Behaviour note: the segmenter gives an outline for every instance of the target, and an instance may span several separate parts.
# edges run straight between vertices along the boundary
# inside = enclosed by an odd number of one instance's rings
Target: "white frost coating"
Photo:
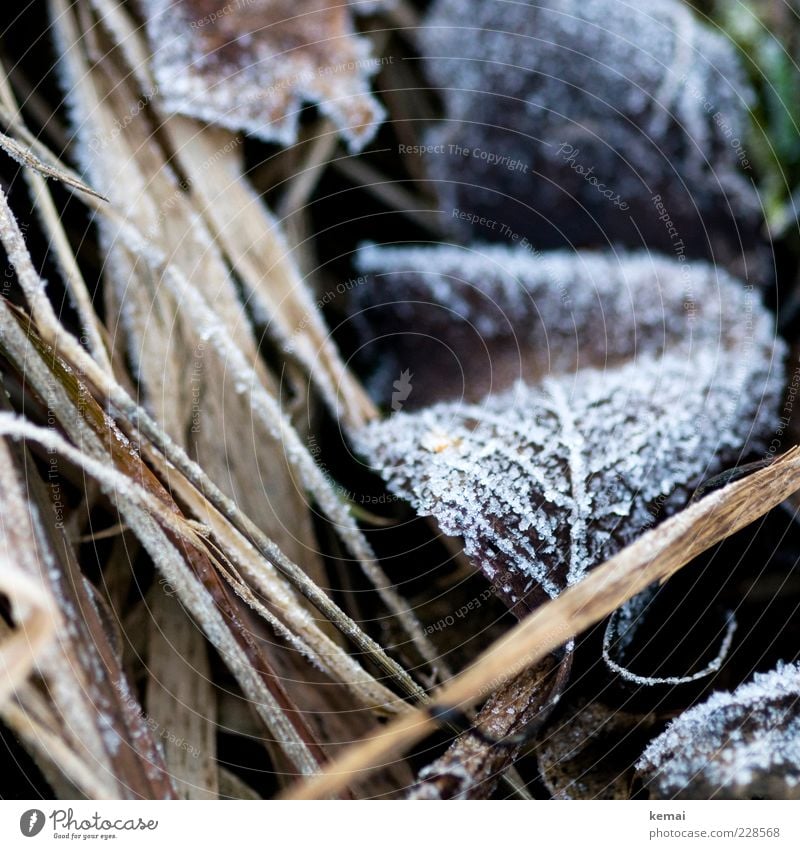
[[[236,679],[243,692],[283,750],[302,775],[314,774],[319,767],[305,743],[265,685],[232,633],[224,617],[214,605],[208,605],[206,590],[188,568],[181,554],[151,516],[123,497],[118,502],[121,514],[136,528],[138,538],[170,583],[177,589],[181,603],[185,605],[201,626],[208,640],[219,653],[228,668]]]
[[[649,784],[651,791],[662,797],[701,795],[763,795],[766,781],[771,794],[796,797],[800,788],[800,665],[779,665],[774,671],[755,675],[752,681],[737,688],[733,693],[719,692],[712,695],[707,701],[684,712],[648,745],[636,766]]]
[[[700,262],[690,266],[692,315],[685,308],[685,280],[679,262],[644,255],[542,254],[538,259],[523,249],[379,249],[362,251],[360,270],[386,272],[362,288],[361,303],[400,302],[394,309],[395,328],[438,333],[447,344],[447,322],[422,324],[429,316],[420,302],[443,304],[469,320],[485,319],[481,334],[489,349],[499,354],[511,343],[519,347],[523,368],[534,380],[517,382],[474,403],[446,401],[368,425],[356,434],[356,446],[382,473],[391,491],[409,501],[421,515],[434,515],[445,533],[464,537],[466,549],[512,605],[537,586],[550,598],[686,502],[695,484],[737,461],[746,443],[753,449],[770,429],[783,384],[781,343],[775,343],[772,320],[747,288]],[[569,282],[567,307],[547,268]],[[471,351],[465,350],[461,364],[469,384]],[[425,363],[404,362],[415,374],[424,372]],[[527,604],[540,602],[540,594],[528,596]]]
[[[233,572],[228,576],[237,595],[260,614],[275,630],[276,634],[296,649],[313,665],[334,679],[352,684],[357,695],[367,706],[384,705],[389,692],[373,685],[373,681],[355,659],[343,652],[324,634],[310,633],[303,625],[313,624],[313,619],[288,593],[281,594],[281,584],[269,583],[269,597],[283,612],[290,624],[297,628],[297,635],[290,630],[238,580]],[[97,459],[75,448],[50,430],[38,427],[9,413],[0,413],[0,435],[37,442],[50,452],[56,452],[68,458],[71,463],[83,468],[101,484],[104,492],[112,499],[124,494],[128,501],[158,517],[179,536],[187,533],[187,523],[163,508],[159,501],[139,484],[110,466],[105,459]],[[251,580],[258,582],[263,576],[256,572],[246,560],[234,563],[238,570],[245,573]],[[259,568],[272,576],[275,571],[271,564],[259,557]],[[245,542],[245,547],[254,551],[249,543]]]
[[[684,4],[673,0],[651,0],[645,7],[621,0],[547,0],[534,4],[511,4],[492,1],[470,3],[468,20],[464,15],[464,0],[436,0],[419,31],[419,42],[429,56],[427,71],[438,86],[453,89],[446,94],[453,111],[473,105],[476,92],[492,90],[521,99],[522,112],[559,126],[567,123],[567,116],[582,115],[585,122],[606,114],[610,103],[623,114],[647,117],[646,125],[663,127],[672,116],[699,146],[688,152],[697,167],[703,164],[703,147],[711,144],[714,131],[704,96],[736,123],[734,128],[741,139],[744,119],[741,100],[752,106],[755,94],[747,86],[730,42],[708,27],[701,26]],[[573,87],[571,102],[563,102],[564,79]],[[560,96],[563,109],[549,111]],[[635,135],[635,126],[620,129]],[[468,57],[476,61],[460,61],[455,57]]]
[[[25,439],[39,444],[51,452],[56,452],[67,458],[72,463],[82,468],[99,482],[104,492],[111,500],[123,497],[129,502],[156,515],[179,536],[185,535],[189,526],[185,521],[163,510],[157,499],[142,486],[103,461],[75,448],[50,430],[38,427],[11,413],[0,412],[0,436]],[[323,655],[318,654],[299,637],[284,626],[281,621],[253,596],[245,592],[237,585],[235,576],[231,575],[234,591],[248,604],[254,607],[275,630],[277,634],[307,658],[312,665],[329,675],[334,675],[335,671],[326,661]],[[358,678],[367,684],[363,671],[357,664],[353,664],[353,672],[359,673]],[[272,565],[265,561],[263,568],[273,570]],[[303,618],[309,619],[308,613],[300,613]],[[288,601],[285,608],[289,609],[292,605]],[[298,617],[293,617],[293,621],[299,621]]]
[[[441,795],[433,782],[442,776],[449,780],[458,782],[457,787],[453,790],[450,798],[457,799],[467,799],[469,790],[475,785],[475,779],[466,766],[458,763],[448,763],[446,772],[441,772],[438,761],[421,769],[417,777],[417,783],[412,790],[411,798],[416,799],[441,800]]]
[[[147,33],[153,52],[153,71],[166,109],[284,145],[296,143],[300,113],[304,105],[311,103],[334,122],[352,152],[360,150],[372,137],[386,114],[378,102],[371,96],[368,81],[381,65],[371,54],[370,41],[355,34],[348,6],[319,0],[299,6],[290,0],[250,0],[246,3],[217,4],[192,0],[144,0]],[[375,4],[354,4],[355,13],[373,11]]]
[[[636,635],[636,631],[647,615],[647,607],[654,594],[655,587],[639,594],[624,604],[611,616],[604,635],[602,651],[603,658],[610,670],[631,684],[647,686],[667,685],[676,686],[699,680],[712,674],[720,669],[730,650],[737,625],[734,614],[729,611],[723,635],[714,657],[705,667],[691,674],[680,676],[645,676],[637,674],[624,665]],[[697,646],[698,654],[704,652],[705,646]]]
[[[391,305],[397,323],[419,318],[421,301],[447,308],[425,310],[426,329],[443,334],[456,318],[469,323],[488,341],[507,341],[531,358],[535,370],[559,372],[575,367],[578,344],[582,360],[598,365],[645,350],[659,351],[675,338],[697,337],[705,345],[717,340],[732,317],[740,322],[734,329],[744,337],[749,333],[744,319],[755,312],[757,335],[766,333],[764,313],[754,302],[756,296],[728,273],[703,262],[676,262],[668,257],[642,251],[628,253],[541,251],[477,243],[467,247],[447,246],[361,247],[355,260],[359,272],[373,275],[377,280],[354,291],[357,306]]]
[[[237,391],[250,392],[253,410],[273,436],[281,442],[287,460],[334,524],[345,544],[360,564],[389,608],[401,621],[428,658],[437,656],[413,613],[392,591],[374,558],[374,554],[350,513],[348,507],[336,493],[296,434],[275,400],[265,388],[235,341],[231,338],[225,323],[176,265],[168,263],[159,248],[126,222],[120,222],[118,227],[101,226],[101,237],[109,247],[123,245],[149,265],[157,279],[161,278],[176,295],[181,307],[194,320],[200,340],[212,342],[232,371]],[[113,184],[113,174],[103,167],[104,159],[93,154],[87,122],[75,120],[83,144],[77,145],[86,170],[94,174],[99,184]],[[128,301],[123,292],[131,277],[127,259],[121,260],[119,250],[112,250],[107,264],[112,272],[112,279],[122,288],[119,300],[123,306],[122,321],[130,326],[136,320],[124,309]],[[76,83],[84,77],[79,68],[67,60],[65,88],[75,114],[93,114],[92,108],[79,109],[80,103],[86,106],[85,91]],[[212,242],[203,229],[203,252],[211,247]],[[129,338],[143,338],[140,327],[136,333],[128,333]],[[65,49],[61,51],[69,61],[70,53]],[[136,349],[131,345],[130,350],[135,360]],[[275,557],[282,557],[276,548]]]
[[[297,473],[301,482],[316,498],[321,509],[334,525],[338,534],[375,586],[379,595],[387,606],[416,640],[424,654],[430,658],[436,658],[436,652],[429,639],[425,636],[415,615],[399,597],[395,596],[385,576],[375,560],[373,552],[346,505],[338,495],[297,434],[276,400],[263,387],[258,377],[213,311],[174,267],[169,265],[164,270],[162,281],[177,297],[204,337],[221,353],[235,380],[251,388],[250,400],[254,414],[258,416],[281,445],[288,463]],[[142,255],[148,257],[151,252],[142,247]],[[155,256],[152,264],[157,264]]]

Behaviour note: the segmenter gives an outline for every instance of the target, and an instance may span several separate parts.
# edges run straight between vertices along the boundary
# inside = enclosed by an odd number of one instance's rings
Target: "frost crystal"
[[[754,100],[739,66],[734,46],[698,22],[683,1],[655,0],[639,6],[620,0],[545,0],[534,4],[491,1],[437,0],[425,18],[417,39],[429,79],[442,91],[446,117],[424,138],[437,152],[425,158],[429,176],[437,182],[441,209],[458,237],[510,241],[526,236],[541,248],[622,245],[715,259],[744,277],[743,254],[756,244],[761,217],[757,194],[746,172],[751,167],[744,144],[748,126],[747,107]]]
[[[729,652],[737,625],[735,616],[730,612],[726,615],[724,626],[720,628],[721,638],[711,661],[700,670],[679,675],[639,675],[627,665],[630,656],[635,658],[636,639],[638,632],[648,616],[648,606],[657,594],[658,585],[654,585],[627,602],[611,615],[605,631],[602,654],[605,662],[611,672],[631,684],[647,686],[669,685],[676,686],[697,681],[719,671]],[[699,657],[707,650],[707,645],[697,645],[696,650]],[[703,618],[708,618],[709,610]]]
[[[744,450],[756,449],[770,425],[782,387],[781,347],[775,348],[771,319],[748,288],[701,262],[692,266],[648,255],[538,254],[517,248],[365,248],[359,258],[360,270],[373,276],[358,294],[365,349],[381,361],[387,343],[401,366],[415,375],[409,407],[356,433],[356,447],[375,464],[394,493],[409,500],[421,515],[434,515],[445,533],[462,536],[468,552],[517,614],[558,593],[686,501],[697,482],[737,462]]]
[[[252,0],[221,3],[217,0],[143,0],[158,90],[170,110],[286,145],[296,142],[299,116],[304,103],[313,103],[337,125],[352,151],[358,150],[370,140],[383,116],[383,110],[370,93],[368,81],[380,65],[371,55],[369,42],[353,33],[352,11],[371,11],[370,5],[313,0],[302,4],[302,12],[293,0]]]
[[[705,702],[688,710],[671,723],[664,732],[648,745],[636,767],[653,794],[659,797],[706,798],[800,798],[800,665],[781,665],[769,673],[755,675],[752,681],[737,688],[733,693],[717,692]]]

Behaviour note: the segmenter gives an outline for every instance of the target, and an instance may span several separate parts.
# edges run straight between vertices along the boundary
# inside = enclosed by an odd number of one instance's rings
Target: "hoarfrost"
[[[685,502],[698,482],[733,464],[769,431],[782,387],[781,344],[775,345],[771,320],[747,288],[702,262],[693,264],[686,279],[676,261],[644,255],[531,254],[523,249],[369,248],[359,257],[360,270],[372,274],[372,282],[360,288],[361,328],[379,346],[391,327],[391,347],[415,376],[414,400],[430,405],[414,412],[400,412],[356,432],[356,446],[384,476],[391,491],[411,502],[419,514],[435,516],[445,533],[464,537],[466,549],[509,605],[519,613],[564,589]],[[569,302],[550,283],[550,270],[569,282]],[[459,379],[443,368],[436,346],[456,361]],[[687,284],[691,292],[692,311],[685,309]]]
[[[634,655],[633,646],[638,631],[648,614],[648,606],[656,594],[657,584],[631,599],[611,615],[604,636],[602,652],[604,661],[611,671],[630,684],[648,686],[668,685],[675,686],[690,683],[712,675],[720,669],[730,650],[737,625],[735,616],[729,611],[725,617],[725,621],[720,628],[720,641],[713,658],[701,669],[695,672],[682,675],[662,676],[637,674],[628,665],[629,657]],[[706,650],[706,645],[698,645],[697,656],[701,655]]]
[[[659,797],[706,798],[713,796],[719,798],[800,798],[800,665],[779,665],[774,671],[755,675],[752,681],[737,688],[733,693],[717,692],[705,702],[683,713],[649,744],[637,764],[637,769],[653,794]]]
[[[215,0],[143,0],[147,21],[147,32],[153,51],[154,74],[166,108],[237,131],[242,130],[265,140],[287,145],[297,141],[298,121],[304,104],[313,103],[335,123],[352,151],[357,151],[370,140],[384,115],[383,109],[371,95],[368,82],[381,63],[371,55],[369,41],[355,34],[352,23],[353,11],[372,12],[371,5],[339,3],[321,0],[305,3],[300,13],[294,0],[252,0],[224,5]]]

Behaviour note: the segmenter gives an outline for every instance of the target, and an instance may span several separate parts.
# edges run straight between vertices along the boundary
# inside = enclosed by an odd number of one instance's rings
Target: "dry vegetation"
[[[474,79],[459,91],[446,36],[416,34],[426,14],[446,16],[453,3],[314,3],[298,18],[289,0],[253,0],[234,15],[218,0],[38,0],[6,15],[0,34],[0,237],[6,258],[0,303],[0,725],[5,760],[2,796],[70,798],[632,798],[637,796],[794,795],[800,776],[796,733],[800,532],[794,516],[800,482],[794,403],[798,385],[798,117],[800,20],[790,3],[748,3],[740,13],[664,0],[663,14],[736,66],[737,84],[753,92],[747,111],[732,93],[726,115],[747,116],[748,171],[702,102],[647,77],[638,80],[703,150],[686,153],[674,126],[647,125],[678,170],[671,172],[646,149],[625,148],[652,184],[641,198],[629,174],[605,177],[647,226],[620,227],[575,158],[550,152],[541,171],[548,186],[564,175],[607,240],[595,244],[582,224],[559,245],[574,215],[516,168],[533,146],[523,107],[488,114],[474,93],[506,81]],[[664,728],[717,690],[741,693],[749,706],[741,724],[718,732],[754,772],[716,772],[700,744],[693,775],[676,785]],[[710,225],[686,278],[650,197],[658,192],[687,234],[695,214]],[[401,152],[454,141],[504,153],[501,174],[484,157],[432,158]],[[480,224],[500,191],[510,206],[502,229]],[[681,53],[687,88],[718,85]],[[434,252],[383,253],[362,243],[423,244]],[[583,142],[583,163],[603,165],[603,151]],[[688,182],[708,208],[677,199]],[[588,126],[606,119],[577,97]],[[508,77],[515,103],[531,80]],[[517,148],[497,135],[505,113]],[[552,229],[530,223],[540,201]],[[558,144],[566,129],[554,119],[547,131]],[[585,37],[565,27],[552,44]],[[632,144],[621,120],[617,147]]]

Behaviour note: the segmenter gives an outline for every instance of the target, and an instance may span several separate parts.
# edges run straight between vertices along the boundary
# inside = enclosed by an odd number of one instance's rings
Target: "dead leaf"
[[[438,194],[441,214],[459,240],[488,240],[509,243],[527,239],[541,249],[561,247],[643,247],[681,257],[707,258],[760,285],[770,280],[752,260],[758,249],[762,216],[747,150],[748,108],[754,101],[735,48],[725,36],[702,24],[684,1],[655,0],[645,8],[610,0],[555,0],[533,4],[437,0],[424,18],[416,40],[429,78],[442,95],[446,116],[422,140],[439,151],[422,159]]]
[[[612,709],[598,702],[576,706],[543,737],[536,750],[541,776],[554,798],[567,799],[629,799],[636,746],[651,733],[655,718],[654,714],[643,715]]]
[[[376,735],[348,749],[317,776],[296,786],[288,797],[295,799],[327,798],[352,783],[363,780],[379,765],[390,762],[438,727],[438,717],[456,705],[461,711],[601,620],[656,581],[666,580],[721,540],[726,539],[771,510],[800,487],[800,445],[748,477],[714,491],[646,533],[572,587],[525,618],[485,650],[470,667],[439,688],[426,708],[417,708],[396,719]]]
[[[780,665],[772,672],[756,674],[751,681],[738,687],[733,693],[717,692],[705,702],[683,713],[648,745],[637,764],[638,775],[655,798],[800,799],[800,665]]]
[[[702,616],[705,640],[698,640],[694,628],[696,621],[682,623],[681,630],[665,649],[668,657],[662,659],[667,668],[682,664],[688,665],[670,675],[661,666],[644,674],[639,668],[641,661],[640,653],[646,653],[648,647],[652,648],[655,633],[675,627],[675,621],[681,621],[682,614],[671,605],[664,620],[664,612],[657,609],[658,587],[653,586],[632,599],[611,615],[603,639],[603,658],[610,672],[632,687],[674,687],[699,681],[718,672],[729,653],[737,625],[735,615],[730,611],[720,611],[714,604],[704,605]],[[683,652],[676,651],[683,642],[692,642],[692,648],[685,647]],[[648,622],[652,615],[656,624]]]
[[[369,40],[354,33],[353,12],[364,4],[311,0],[300,7],[292,0],[251,0],[224,4],[216,0],[143,0],[158,92],[167,110],[177,112],[234,130],[248,132],[264,140],[290,146],[297,140],[298,122],[304,104],[313,103],[336,124],[352,152],[361,149],[374,134],[385,112],[369,92],[368,80],[381,64],[371,54]]]
[[[358,294],[365,349],[370,355],[386,346],[395,352],[394,365],[415,374],[407,405],[449,398],[414,412],[401,411],[355,432],[356,446],[384,476],[391,492],[410,501],[419,514],[434,516],[445,533],[465,538],[465,550],[519,616],[578,581],[591,569],[687,502],[696,484],[758,447],[775,422],[782,385],[783,344],[775,342],[772,321],[750,289],[702,262],[688,265],[649,255],[532,254],[522,248],[368,248],[358,265],[373,277]]]

